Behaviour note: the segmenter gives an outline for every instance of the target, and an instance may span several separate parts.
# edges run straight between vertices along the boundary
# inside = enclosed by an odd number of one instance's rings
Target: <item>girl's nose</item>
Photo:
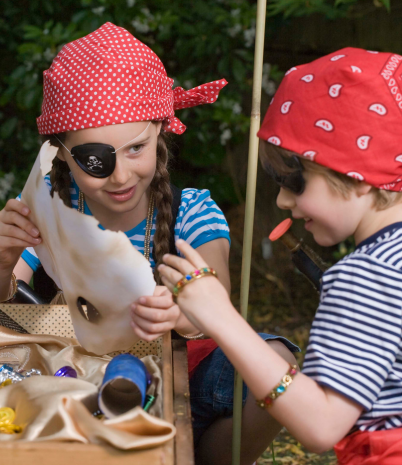
[[[276,200],[277,206],[281,209],[290,209],[294,208],[295,204],[295,194],[294,194],[290,191],[281,187],[278,195]]]
[[[124,157],[120,157],[117,153],[116,160],[116,165],[114,170],[110,177],[110,181],[115,184],[122,185],[126,184],[129,179],[130,179],[131,175],[128,164],[126,163],[125,162]]]

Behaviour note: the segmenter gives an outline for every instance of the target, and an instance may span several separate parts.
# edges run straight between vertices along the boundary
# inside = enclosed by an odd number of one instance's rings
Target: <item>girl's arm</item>
[[[283,359],[264,342],[238,313],[231,304],[228,294],[218,280],[213,277],[204,277],[185,286],[179,294],[178,301],[180,308],[194,325],[211,336],[220,346],[239,372],[257,399],[262,399],[278,384],[289,368],[287,362]],[[269,410],[270,414],[289,430],[293,436],[311,450],[320,453],[330,448],[346,435],[363,411],[361,406],[328,388],[321,386],[305,375],[298,373],[286,392],[275,401]],[[187,261],[168,254],[164,259],[165,263],[177,269],[162,265],[159,269],[164,283],[172,290],[174,286],[181,277],[197,268],[208,266],[202,258],[189,246],[182,241],[177,241],[178,248],[186,256]]]
[[[224,286],[229,296],[231,292],[231,287],[229,269],[229,255],[230,249],[228,240],[224,238],[219,238],[199,246],[196,250],[204,260],[208,264],[218,272],[220,283]]]
[[[17,279],[22,279],[25,283],[29,284],[33,275],[33,271],[32,269],[26,262],[23,258],[20,258],[17,263],[14,269],[14,275],[15,273]]]
[[[40,233],[32,222],[28,218],[30,211],[26,205],[15,199],[10,199],[0,213],[0,302],[6,300],[9,295],[11,280],[11,276],[14,269],[18,279],[24,279],[27,270],[21,270],[17,264],[23,251],[27,247],[31,247],[41,243]]]

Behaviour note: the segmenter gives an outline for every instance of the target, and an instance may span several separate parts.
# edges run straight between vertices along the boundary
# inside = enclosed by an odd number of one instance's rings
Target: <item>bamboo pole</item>
[[[247,320],[252,245],[256,189],[258,158],[258,139],[257,134],[260,124],[261,89],[265,32],[266,8],[267,0],[258,0],[257,5],[256,30],[252,101],[249,142],[249,150],[245,214],[241,279],[240,310],[243,317]],[[232,465],[240,465],[241,441],[242,397],[242,391],[243,381],[240,375],[236,371],[235,376],[233,418],[232,455]]]

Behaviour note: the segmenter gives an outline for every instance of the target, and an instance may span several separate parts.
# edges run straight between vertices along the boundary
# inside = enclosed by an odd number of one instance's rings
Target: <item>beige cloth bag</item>
[[[76,339],[68,305],[45,305],[23,304],[8,304],[0,303],[0,311],[2,311],[30,334],[46,334]],[[120,353],[131,353],[138,357],[144,357],[147,355],[156,355],[161,358],[161,338],[151,342],[140,340],[131,348],[125,351],[117,352],[112,352],[109,356],[114,356]],[[2,322],[0,317],[0,325],[4,325],[8,327],[8,325]]]
[[[40,369],[43,375],[27,379],[17,384],[10,385],[0,389],[0,407],[12,407],[16,412],[15,424],[23,427],[22,433],[12,435],[0,434],[0,441],[76,441],[84,443],[106,443],[123,450],[143,449],[160,445],[171,439],[175,434],[175,427],[161,418],[162,412],[162,389],[160,361],[154,354],[141,358],[153,376],[152,393],[158,400],[147,414],[139,406],[118,417],[108,420],[100,420],[91,415],[97,408],[97,393],[102,381],[105,369],[111,357],[94,355],[85,351],[74,338],[50,335],[22,334],[0,326],[0,364],[7,363],[17,365],[25,370],[32,368]],[[76,369],[79,379],[54,377],[53,373],[66,364]]]

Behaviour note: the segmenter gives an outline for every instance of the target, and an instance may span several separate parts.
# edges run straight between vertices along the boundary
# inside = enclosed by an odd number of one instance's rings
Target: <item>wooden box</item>
[[[137,451],[121,451],[106,445],[84,444],[73,442],[1,442],[1,463],[9,465],[87,465],[91,464],[106,465],[193,465],[194,461],[187,360],[186,342],[181,340],[172,340],[169,332],[157,341],[157,351],[162,359],[163,391],[163,415],[164,419],[175,424],[177,431],[175,438],[164,445],[150,449]],[[9,315],[13,313],[14,309],[3,304],[0,309]],[[36,310],[33,305],[31,310]]]

